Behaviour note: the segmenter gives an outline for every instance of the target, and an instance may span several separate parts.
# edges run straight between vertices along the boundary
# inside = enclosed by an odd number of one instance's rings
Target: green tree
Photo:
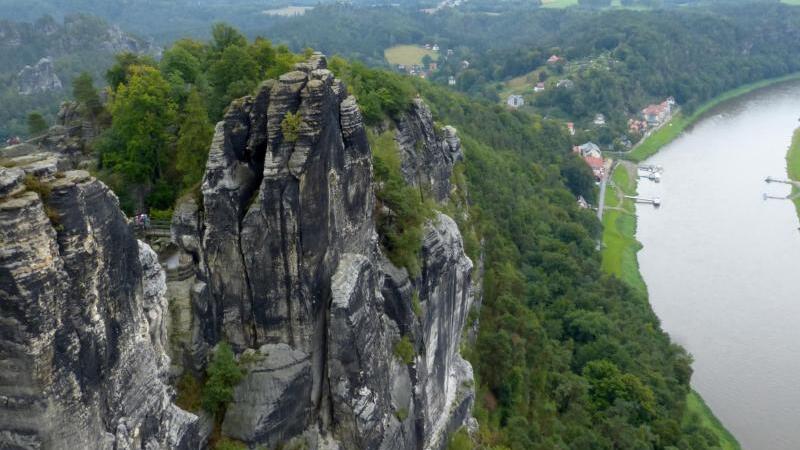
[[[112,89],[116,90],[119,85],[127,82],[131,74],[131,69],[138,66],[144,66],[155,67],[155,63],[151,57],[126,52],[115,55],[115,63],[106,73],[106,80]]]
[[[33,136],[38,135],[44,132],[48,129],[48,125],[42,114],[37,112],[33,112],[28,115],[27,122],[29,135]]]
[[[221,417],[227,405],[233,398],[234,388],[244,376],[243,372],[238,366],[231,348],[226,342],[220,342],[207,369],[208,378],[203,389],[202,402],[203,408],[217,417]]]
[[[99,145],[101,163],[104,168],[120,175],[124,185],[122,189],[131,189],[139,208],[144,207],[144,199],[157,181],[167,172],[171,159],[170,150],[171,135],[170,130],[175,122],[175,105],[169,97],[169,85],[157,69],[147,66],[131,66],[128,84],[120,84],[111,104],[112,124],[105,137]]]
[[[72,87],[73,97],[79,104],[82,114],[86,117],[92,119],[96,118],[103,111],[103,106],[97,90],[94,86],[93,77],[86,72],[83,72],[72,81]]]
[[[232,45],[225,48],[220,59],[211,65],[209,72],[209,80],[213,89],[212,109],[215,117],[220,116],[224,108],[229,104],[232,99],[248,94],[257,85],[259,74],[258,65],[244,46]]]
[[[248,49],[248,51],[253,59],[259,65],[259,73],[263,76],[269,68],[275,66],[277,59],[277,54],[276,50],[272,45],[270,41],[259,36]]]
[[[209,121],[205,104],[198,91],[195,89],[190,92],[185,108],[178,135],[176,154],[176,168],[182,174],[184,187],[189,187],[195,185],[202,179],[209,147],[214,131]]]
[[[299,112],[294,113],[289,112],[285,116],[281,123],[281,128],[284,140],[287,142],[293,143],[298,140],[300,127],[302,123],[302,117]]]
[[[272,66],[267,66],[264,74],[264,78],[269,79],[273,79],[292,69],[293,65],[301,60],[302,57],[291,52],[288,47],[284,45],[281,45],[276,48],[275,55],[275,60]]]
[[[229,47],[245,47],[247,44],[247,40],[236,28],[224,23],[216,23],[212,29],[212,41],[211,45],[214,52],[221,53]]]
[[[427,68],[433,61],[433,58],[429,55],[427,54],[423,56],[421,60],[422,65]]]
[[[194,83],[201,72],[201,62],[188,50],[181,46],[174,46],[164,52],[160,65],[162,73],[166,76],[178,74],[183,81],[187,83]]]

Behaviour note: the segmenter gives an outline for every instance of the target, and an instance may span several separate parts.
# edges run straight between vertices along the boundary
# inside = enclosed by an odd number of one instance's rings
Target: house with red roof
[[[598,182],[605,177],[605,163],[603,159],[598,157],[591,156],[587,156],[583,158],[592,170]]]
[[[550,56],[547,61],[548,64],[554,64],[559,62],[562,61],[562,58],[561,58],[555,54]]]

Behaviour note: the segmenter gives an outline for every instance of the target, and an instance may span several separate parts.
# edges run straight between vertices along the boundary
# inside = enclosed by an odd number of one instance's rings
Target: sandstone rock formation
[[[37,161],[14,160],[15,168],[0,168],[0,352],[2,363],[0,374],[0,448],[27,449],[198,449],[196,417],[171,404],[172,390],[165,381],[169,362],[165,352],[167,331],[165,327],[166,305],[164,276],[153,250],[135,239],[114,193],[83,170],[60,172],[54,164]]]
[[[171,370],[204,373],[212,349],[224,340],[232,346],[245,373],[217,426],[222,434],[254,447],[296,444],[309,449],[442,449],[450,433],[470,420],[474,396],[471,366],[458,355],[462,333],[473,298],[472,262],[466,255],[456,222],[439,212],[425,225],[420,274],[413,277],[383,256],[373,214],[376,202],[370,146],[357,102],[326,67],[325,57],[317,54],[294,70],[262,85],[257,94],[234,102],[216,129],[199,198],[187,198],[174,212],[171,237],[190,261],[195,276],[182,282],[187,301],[167,304],[165,275],[153,250],[135,239],[115,195],[64,155],[28,145],[6,151],[0,179],[0,448],[45,449],[204,449],[213,424],[173,405],[174,390],[167,383]],[[440,202],[449,198],[452,166],[462,155],[454,128],[435,128],[425,104],[419,101],[396,123],[397,141],[411,183],[423,183]],[[285,119],[299,116],[299,126]],[[172,366],[170,351],[180,363]],[[178,315],[169,310],[186,306]]]
[[[197,281],[191,291],[193,313],[192,343],[187,351],[193,370],[202,371],[211,348],[226,340],[239,355],[247,372],[227,410],[222,426],[223,434],[250,444],[270,447],[300,439],[310,448],[373,449],[438,449],[444,446],[448,434],[469,419],[473,398],[471,366],[459,356],[459,343],[472,299],[471,262],[465,254],[458,226],[441,213],[426,225],[421,275],[413,278],[387,260],[380,249],[373,213],[375,202],[370,148],[356,101],[326,67],[325,57],[317,54],[293,71],[263,84],[256,95],[234,102],[217,127],[202,187],[202,205],[190,200],[178,209],[173,219],[173,238],[195,261]],[[450,172],[461,151],[454,128],[437,132],[425,103],[416,101],[412,110],[397,124],[399,151],[416,150],[403,160],[411,182],[428,184],[440,202],[450,194]],[[415,352],[411,362],[402,361],[395,349],[401,339],[411,343]],[[294,140],[283,135],[290,112],[302,118]]]
[[[411,107],[407,113],[397,121],[396,140],[399,146],[401,154],[401,168],[406,182],[415,185],[422,185],[429,189],[436,200],[441,202],[447,199],[450,193],[450,177],[454,164],[463,159],[460,141],[454,128],[446,125],[440,129],[436,128],[430,110],[422,100],[418,98],[413,100]]]
[[[41,58],[35,66],[27,65],[17,74],[17,80],[18,92],[22,95],[29,95],[63,89],[62,82],[55,72],[52,60],[49,58]]]

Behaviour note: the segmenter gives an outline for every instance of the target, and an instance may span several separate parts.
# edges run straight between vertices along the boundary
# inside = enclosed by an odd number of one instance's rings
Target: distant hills
[[[117,26],[93,16],[80,14],[65,16],[60,22],[50,16],[45,16],[31,22],[0,20],[0,59],[5,63],[0,66],[0,137],[11,135],[23,135],[27,132],[26,115],[35,110],[43,114],[51,123],[60,101],[69,97],[71,80],[77,75],[85,71],[92,75],[98,84],[102,84],[105,71],[111,64],[116,53],[129,52],[158,56],[162,50],[151,41],[125,32]]]

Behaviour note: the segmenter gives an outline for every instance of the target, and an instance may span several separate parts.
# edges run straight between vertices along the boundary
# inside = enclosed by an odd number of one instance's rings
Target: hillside
[[[115,54],[125,52],[140,54],[159,55],[160,49],[147,40],[130,35],[100,19],[85,14],[65,17],[61,23],[48,16],[42,17],[31,23],[23,22],[0,21],[0,58],[5,62],[0,69],[0,137],[4,142],[7,135],[28,135],[27,113],[34,111],[42,113],[48,123],[53,124],[60,102],[70,97],[72,80],[84,71],[98,81],[102,80],[106,70],[113,63]]]
[[[628,119],[634,118],[648,105],[673,96],[686,112],[724,92],[752,82],[800,71],[799,8],[774,3],[706,2],[699,5],[653,10],[521,9],[509,7],[491,15],[459,8],[430,15],[413,11],[366,9],[349,6],[327,6],[275,25],[271,30],[273,38],[297,50],[309,46],[386,67],[385,50],[399,44],[434,44],[453,53],[439,59],[438,68],[425,76],[439,85],[447,85],[453,77],[454,88],[472,96],[504,104],[509,94],[524,94],[527,111],[576,123],[577,130],[590,130],[578,138],[581,143],[591,139],[605,148],[640,138],[628,130]],[[592,122],[596,114],[604,114],[607,126],[593,130]],[[546,63],[553,54],[562,58],[558,64]],[[538,82],[544,83],[542,92],[533,92]]]

